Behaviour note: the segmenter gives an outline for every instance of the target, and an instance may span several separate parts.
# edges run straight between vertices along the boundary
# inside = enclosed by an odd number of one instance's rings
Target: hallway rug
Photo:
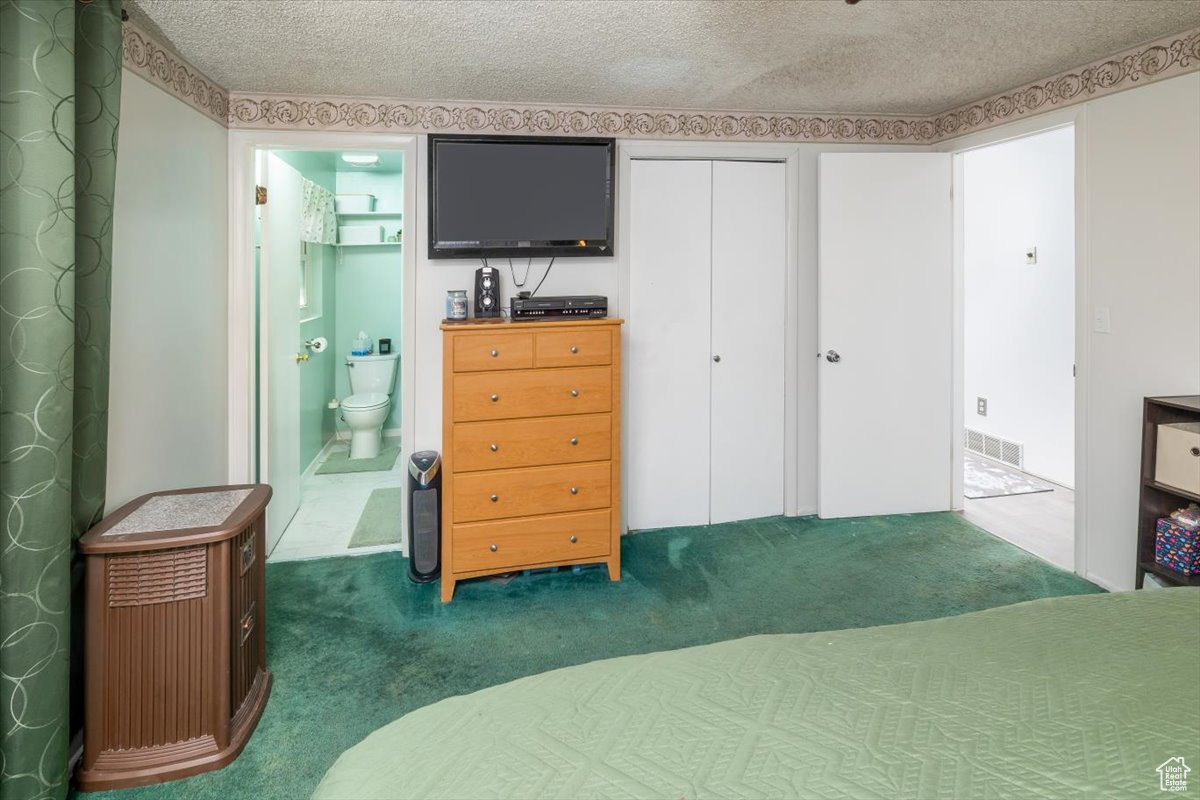
[[[964,459],[964,496],[969,499],[978,499],[1047,492],[1054,491],[1053,486],[1032,476],[990,459],[967,453]]]
[[[400,543],[401,539],[401,516],[404,493],[402,486],[374,489],[369,497],[347,547],[352,548]]]

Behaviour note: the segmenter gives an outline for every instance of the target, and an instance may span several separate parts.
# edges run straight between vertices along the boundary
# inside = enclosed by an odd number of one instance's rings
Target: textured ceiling
[[[218,83],[231,91],[388,97],[423,100],[575,104],[733,110],[932,114],[1110,55],[1146,41],[1200,25],[1200,0],[923,1],[867,0],[853,6],[840,2],[668,2],[661,0],[559,0],[555,2],[388,2],[372,0],[125,0],[132,17]]]

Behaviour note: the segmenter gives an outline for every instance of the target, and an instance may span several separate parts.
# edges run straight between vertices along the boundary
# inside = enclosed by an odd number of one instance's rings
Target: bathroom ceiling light
[[[371,167],[377,165],[380,157],[376,154],[352,153],[344,153],[341,157],[343,161],[353,166],[366,167]]]

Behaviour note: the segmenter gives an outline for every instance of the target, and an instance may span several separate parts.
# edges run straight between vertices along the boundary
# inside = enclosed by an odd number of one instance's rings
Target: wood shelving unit
[[[1136,588],[1142,589],[1146,573],[1150,573],[1173,585],[1200,586],[1200,575],[1185,575],[1158,564],[1155,560],[1155,528],[1157,520],[1192,502],[1200,503],[1200,495],[1178,488],[1159,483],[1155,479],[1155,471],[1158,428],[1160,424],[1180,422],[1200,422],[1200,394],[1191,396],[1147,397],[1144,401],[1143,437],[1137,557]]]

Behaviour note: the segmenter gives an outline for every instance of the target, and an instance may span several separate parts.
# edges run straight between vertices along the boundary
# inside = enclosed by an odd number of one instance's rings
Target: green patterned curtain
[[[117,0],[0,0],[0,567],[0,795],[14,799],[67,797],[73,668],[78,671],[78,625],[72,625],[75,539],[103,515],[105,489],[112,212],[121,80],[121,2]]]

